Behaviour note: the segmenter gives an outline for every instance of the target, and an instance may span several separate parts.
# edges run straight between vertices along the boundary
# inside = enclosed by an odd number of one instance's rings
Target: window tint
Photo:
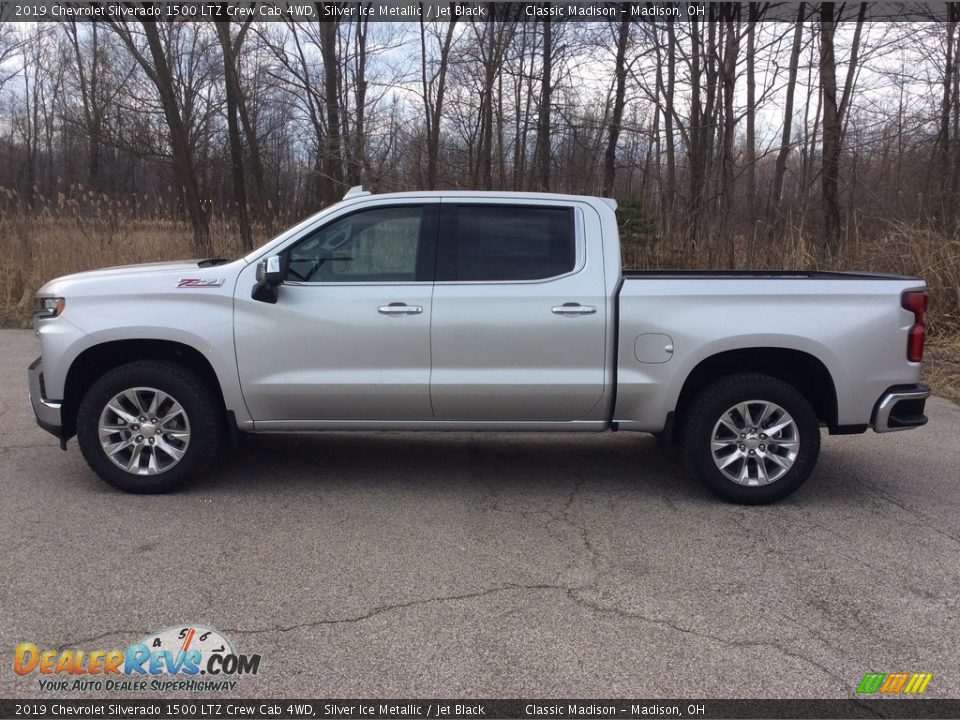
[[[406,282],[416,280],[424,211],[423,207],[389,207],[357,212],[322,228],[298,243],[289,250],[286,279],[295,282]]]
[[[572,208],[460,205],[455,208],[452,234],[456,244],[452,273],[452,279],[464,281],[498,281],[543,279],[567,273],[574,269],[576,256],[573,226],[573,212]]]

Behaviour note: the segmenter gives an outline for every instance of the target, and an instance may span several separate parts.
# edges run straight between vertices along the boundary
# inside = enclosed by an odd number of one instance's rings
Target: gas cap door
[[[647,333],[637,337],[635,344],[635,356],[641,363],[650,364],[660,364],[668,362],[672,358],[674,350],[673,341],[669,335],[657,333]]]

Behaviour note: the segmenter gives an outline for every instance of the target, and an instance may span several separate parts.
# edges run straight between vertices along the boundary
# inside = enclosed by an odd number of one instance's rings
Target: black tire
[[[177,489],[204,471],[214,457],[220,445],[224,426],[220,403],[212,388],[193,372],[175,363],[156,360],[145,360],[123,365],[106,373],[89,388],[79,407],[77,425],[78,444],[87,463],[104,481],[121,490],[141,494],[162,493]],[[155,474],[139,474],[123,469],[109,457],[101,442],[99,429],[101,416],[108,404],[118,395],[133,388],[148,388],[160,391],[179,404],[182,411],[173,423],[189,433],[188,442],[184,443],[150,424],[145,424],[142,433],[135,436],[131,430],[123,429],[107,439],[136,441],[142,448],[137,455],[137,467],[146,472],[143,464],[156,463]],[[182,453],[179,459],[148,446],[151,440]],[[133,446],[115,454],[118,462],[124,462],[133,455]],[[121,419],[116,419],[116,423],[126,423]],[[162,467],[164,462],[171,464],[166,468]]]
[[[683,455],[688,467],[713,493],[730,502],[753,505],[772,503],[790,495],[806,481],[815,466],[820,446],[819,422],[811,405],[794,387],[773,377],[751,372],[724,377],[708,386],[698,394],[687,409],[683,432]],[[793,420],[793,426],[769,436],[763,432],[764,426],[754,422],[763,412],[763,403],[777,407]],[[738,410],[732,415],[725,414],[739,404],[760,401],[746,409],[747,417],[742,423],[747,431],[738,436],[727,425],[721,426],[721,416],[739,428],[743,416]],[[786,419],[785,415],[775,415],[763,424],[776,430],[778,417]],[[729,459],[730,463],[724,472],[717,465]],[[783,468],[794,451],[792,463],[785,472]],[[744,475],[735,479],[728,477],[725,472]],[[773,478],[776,473],[783,474],[763,485],[764,478]],[[719,455],[716,463],[713,452]]]

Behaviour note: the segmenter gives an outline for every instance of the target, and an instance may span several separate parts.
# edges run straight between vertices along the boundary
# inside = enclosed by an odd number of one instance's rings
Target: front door
[[[235,316],[237,362],[244,397],[251,416],[258,423],[307,423],[311,421],[424,421],[432,418],[429,394],[431,300],[435,257],[437,204],[378,204],[376,208],[355,211],[306,234],[284,250],[286,274],[275,305],[251,299],[255,270],[254,264],[244,270],[236,287]]]

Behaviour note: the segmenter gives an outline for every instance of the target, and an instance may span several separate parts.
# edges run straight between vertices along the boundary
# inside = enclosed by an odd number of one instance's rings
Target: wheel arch
[[[838,410],[836,386],[829,370],[818,358],[802,350],[774,347],[753,347],[724,351],[705,358],[696,365],[685,380],[668,424],[670,441],[678,441],[691,402],[702,389],[725,376],[739,373],[754,372],[774,377],[792,386],[810,402],[819,421],[832,430],[838,427]]]
[[[194,372],[212,388],[218,400],[221,416],[226,417],[223,391],[216,373],[208,359],[197,349],[177,341],[153,339],[123,339],[103,342],[85,349],[72,362],[66,376],[62,408],[63,440],[76,436],[79,406],[86,392],[97,379],[107,372],[123,365],[142,360],[162,360],[178,364]]]

